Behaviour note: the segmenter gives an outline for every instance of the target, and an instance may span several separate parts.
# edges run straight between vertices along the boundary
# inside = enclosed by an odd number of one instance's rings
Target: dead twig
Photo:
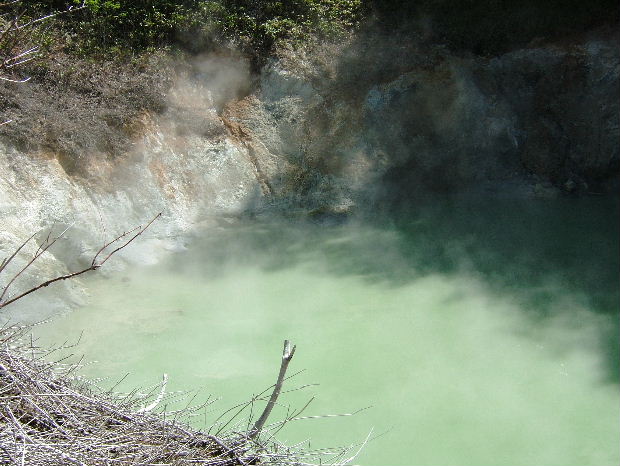
[[[0,81],[19,84],[29,81],[31,77],[17,77],[13,75],[15,69],[39,57],[40,48],[35,39],[36,32],[41,24],[55,17],[77,11],[86,8],[85,0],[79,5],[73,5],[61,10],[32,18],[28,18],[26,14],[28,4],[18,0],[13,0],[0,3]],[[11,123],[13,119],[0,122],[0,126]]]
[[[285,340],[281,364],[278,378],[270,398],[263,412],[248,434],[248,439],[254,439],[259,435],[273,408],[276,403],[282,388],[288,366],[296,350],[296,346],[294,344],[291,349],[290,340]]]
[[[0,294],[0,309],[36,291],[48,286],[53,283],[73,278],[91,271],[95,271],[105,264],[112,256],[129,245],[139,236],[143,234],[162,213],[160,212],[144,226],[139,226],[129,231],[125,232],[104,244],[95,254],[89,266],[77,271],[71,272],[46,280],[35,286],[14,296],[9,296],[8,292],[10,288],[21,275],[29,268],[47,251],[60,239],[64,236],[70,227],[68,227],[60,234],[52,238],[50,234],[46,238],[30,260],[16,273],[15,273],[3,288]],[[15,250],[11,256],[5,259],[0,262],[0,273],[2,273],[11,262],[24,247],[27,243],[33,239],[35,235],[32,235]],[[106,254],[105,254],[110,248],[114,248]],[[106,256],[101,259],[104,254]]]
[[[134,391],[121,399],[110,391],[94,390],[92,385],[75,376],[74,365],[49,362],[46,356],[59,348],[45,349],[36,346],[35,341],[29,338],[30,326],[6,327],[0,328],[0,464],[43,466],[71,464],[93,466],[151,464],[182,466],[247,466],[259,464],[276,466],[322,464],[340,465],[352,448],[306,450],[303,444],[286,446],[278,442],[259,425],[252,429],[263,433],[252,435],[231,430],[215,435],[195,430],[187,425],[187,419],[194,414],[193,408],[158,413],[154,410],[144,410],[145,398]],[[152,403],[146,403],[149,408],[162,399],[163,389],[150,391]],[[293,351],[287,343],[283,360],[284,367],[290,362]],[[274,392],[280,393],[285,379],[281,370]],[[275,404],[277,396],[272,394],[271,407]],[[262,418],[264,422],[270,413],[264,412]]]

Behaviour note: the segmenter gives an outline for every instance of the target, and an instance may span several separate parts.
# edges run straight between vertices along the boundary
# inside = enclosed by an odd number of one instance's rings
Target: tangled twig
[[[308,451],[301,446],[286,446],[279,443],[267,432],[270,428],[262,427],[260,434],[231,430],[215,435],[193,429],[183,422],[195,413],[195,408],[185,408],[179,411],[167,411],[143,410],[144,398],[135,392],[122,398],[110,391],[103,391],[75,375],[75,365],[47,362],[50,353],[60,348],[46,349],[38,347],[29,335],[31,327],[0,327],[0,464],[25,464],[35,466],[74,465],[188,465],[221,466],[277,465],[344,464],[352,459],[347,455],[348,449]],[[159,394],[156,389],[149,396],[159,402],[163,389]]]

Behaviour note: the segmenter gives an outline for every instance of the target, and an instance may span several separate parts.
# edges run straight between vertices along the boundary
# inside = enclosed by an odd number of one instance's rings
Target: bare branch
[[[37,233],[35,233],[20,245],[9,258],[7,258],[3,259],[1,264],[0,267],[0,274],[6,268],[13,259],[23,248],[36,234]]]
[[[70,226],[65,229],[61,234],[53,238],[49,234],[32,258],[14,275],[4,287],[0,297],[0,309],[20,299],[53,283],[73,278],[91,271],[95,271],[99,268],[116,253],[126,247],[151,226],[154,221],[162,215],[161,211],[150,221],[144,226],[138,226],[130,231],[118,236],[98,250],[91,262],[90,266],[83,269],[58,276],[45,281],[13,297],[8,297],[8,290],[22,273],[24,273],[35,261],[61,238],[65,235]],[[114,249],[101,261],[97,261],[98,256],[107,248],[120,242],[131,233],[136,231],[138,232]],[[7,259],[5,259],[0,267],[0,273],[4,270],[8,264],[16,255],[34,236],[34,234],[26,241]]]
[[[20,78],[12,77],[9,72],[18,67],[36,58],[40,49],[38,45],[32,45],[32,37],[40,24],[55,17],[77,11],[86,8],[85,1],[78,6],[69,6],[68,8],[31,19],[22,20],[26,14],[26,7],[20,7],[21,0],[13,0],[6,2],[0,3],[0,9],[8,8],[0,13],[0,81],[21,84],[29,81],[30,77]],[[0,126],[12,122],[8,120],[0,123]],[[22,11],[13,13],[17,8]]]
[[[138,407],[148,405],[150,400],[163,400],[162,390],[152,389],[145,399],[134,390],[125,396],[98,389],[95,385],[73,375],[77,365],[49,361],[50,350],[37,347],[34,341],[28,337],[32,327],[0,327],[0,450],[0,463],[40,466],[55,464],[121,465],[150,464],[165,464],[181,466],[247,466],[257,464],[301,466],[316,464],[344,465],[356,446],[307,450],[304,443],[286,446],[278,442],[271,433],[251,438],[246,434],[248,427],[239,432],[232,430],[215,435],[195,430],[188,425],[188,421],[195,412],[195,408],[184,408],[178,411],[136,413]]]
[[[112,255],[126,247],[128,245],[144,232],[148,228],[149,228],[152,223],[162,215],[161,211],[147,224],[143,227],[139,227],[137,233],[127,241],[120,246],[110,252],[97,266],[98,267],[102,266]],[[135,231],[135,229],[131,231]],[[112,243],[108,244],[111,245]],[[122,235],[125,236],[127,235]]]
[[[38,45],[18,54],[5,60],[5,63],[11,62],[16,60],[24,56],[34,53],[39,50],[39,49]]]
[[[0,296],[0,307],[2,307],[2,303],[4,298],[12,284],[16,281],[19,276],[26,270],[42,255],[65,234],[70,227],[67,227],[62,233],[52,240],[50,242],[50,237],[51,231],[48,235],[46,239],[42,244],[37,250],[30,261],[26,263],[26,264],[20,271],[16,273],[4,288]],[[11,258],[15,257],[13,255]]]
[[[165,392],[167,384],[168,378],[167,374],[163,374],[163,376],[160,394],[158,396],[152,403],[139,409],[136,413],[146,413],[151,411],[157,407],[161,402],[164,397]]]
[[[8,82],[17,83],[19,84],[28,82],[30,79],[30,77],[25,78],[21,80],[16,80],[0,76],[0,80],[6,81]],[[5,124],[6,124],[10,122],[11,121],[6,121],[2,123]]]
[[[282,388],[288,366],[294,354],[296,347],[294,344],[291,349],[290,340],[285,340],[281,365],[277,381],[271,396],[263,412],[252,428],[248,435],[248,439],[253,439],[262,431],[263,427],[273,408],[276,403]]]

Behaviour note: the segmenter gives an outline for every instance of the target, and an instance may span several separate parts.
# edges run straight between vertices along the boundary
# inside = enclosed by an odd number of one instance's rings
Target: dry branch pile
[[[109,391],[103,392],[74,374],[78,365],[46,361],[54,350],[46,350],[36,346],[29,335],[30,327],[4,327],[0,332],[0,464],[33,465],[185,465],[196,464],[217,466],[262,464],[299,465],[306,464],[308,452],[287,448],[275,442],[268,434],[253,436],[243,432],[230,432],[216,436],[191,429],[183,422],[192,410],[161,413],[155,413],[150,409],[161,400],[164,390],[154,389],[146,401],[156,401],[144,409],[145,400],[134,393],[121,398]]]
[[[87,384],[72,376],[73,366],[44,362],[42,358],[48,352],[26,342],[24,328],[5,328],[0,335],[2,346],[0,350],[0,460],[14,464],[43,465],[85,464],[90,465],[127,464],[194,464],[217,465],[249,464],[255,459],[253,455],[243,461],[243,453],[236,453],[224,443],[235,443],[188,430],[174,420],[167,420],[152,413],[136,413],[143,400],[133,396],[119,401],[110,393],[98,393]]]

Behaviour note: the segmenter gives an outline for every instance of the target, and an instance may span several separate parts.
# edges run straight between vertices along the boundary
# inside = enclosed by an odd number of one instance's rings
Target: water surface
[[[540,201],[446,201],[430,203],[390,217],[336,225],[281,221],[250,220],[203,232],[188,243],[188,249],[155,266],[131,270],[110,278],[90,277],[91,304],[39,329],[44,341],[58,341],[84,331],[79,351],[99,363],[86,367],[86,375],[114,380],[130,372],[126,385],[151,385],[167,372],[171,389],[198,389],[222,398],[197,424],[214,422],[218,413],[271,385],[277,376],[282,340],[289,338],[299,345],[290,370],[307,369],[287,383],[289,388],[311,383],[320,385],[285,395],[281,403],[299,407],[315,396],[305,415],[348,413],[373,406],[355,416],[295,421],[279,434],[289,444],[307,439],[313,448],[362,442],[371,430],[376,437],[362,450],[356,462],[363,465],[411,465],[602,466],[619,464],[620,408],[618,354],[618,232],[616,203],[599,199]]]

